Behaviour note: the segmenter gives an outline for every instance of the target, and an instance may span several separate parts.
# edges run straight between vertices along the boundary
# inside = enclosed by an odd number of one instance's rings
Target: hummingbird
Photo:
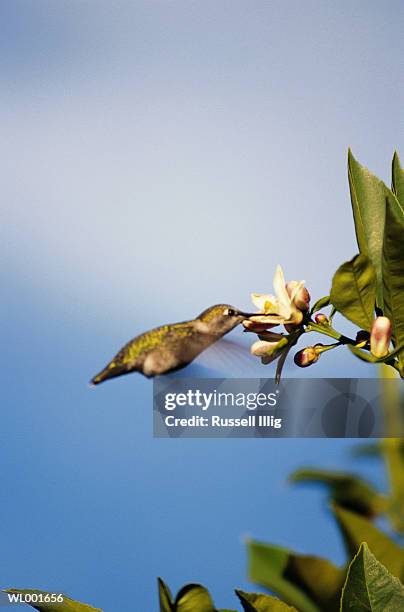
[[[219,304],[210,307],[205,310],[194,319],[188,321],[163,325],[141,334],[130,341],[121,349],[107,366],[91,379],[92,384],[97,385],[109,379],[133,372],[139,372],[147,377],[152,377],[184,368],[196,358],[199,354],[234,328],[251,315],[226,304]]]

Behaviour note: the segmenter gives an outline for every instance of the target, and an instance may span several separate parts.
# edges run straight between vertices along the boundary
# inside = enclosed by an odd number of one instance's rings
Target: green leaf
[[[311,310],[311,314],[313,314],[323,308],[327,307],[330,303],[330,296],[326,296],[322,298],[321,298],[317,301],[316,301]]]
[[[382,308],[382,267],[381,263],[385,212],[385,197],[387,186],[367,169],[359,164],[349,149],[348,154],[348,174],[352,206],[354,217],[356,235],[360,253],[369,257],[375,269],[377,281],[378,306]]]
[[[286,603],[295,607],[301,612],[320,612],[324,607],[330,612],[338,609],[339,595],[346,573],[326,560],[312,556],[300,555],[292,553],[287,549],[250,540],[248,544],[249,562],[249,576],[250,580],[272,591],[281,597]]]
[[[174,605],[175,612],[214,612],[215,608],[209,593],[205,587],[197,584],[188,584],[181,589],[178,593]]]
[[[397,199],[391,194],[386,199],[386,217],[383,250],[383,287],[384,307],[385,315],[391,320],[393,329],[393,342],[396,347],[404,347],[404,227],[404,213]],[[404,349],[399,354],[399,364],[401,376],[404,376]]]
[[[392,576],[370,551],[367,545],[363,543],[350,565],[341,600],[341,612],[387,612],[398,612],[404,609],[404,588],[398,579]]]
[[[297,612],[296,608],[290,606],[275,597],[269,595],[258,593],[247,593],[240,590],[236,590],[236,593],[242,603],[244,612]]]
[[[365,516],[371,517],[386,511],[388,507],[388,502],[387,498],[379,493],[374,487],[364,480],[352,474],[340,472],[317,469],[301,469],[294,472],[290,477],[290,481],[294,483],[304,482],[320,484],[326,486],[330,493],[331,499],[340,506],[354,511]]]
[[[173,602],[172,595],[168,587],[161,578],[158,578],[159,601],[160,607],[160,612],[172,612],[173,608]]]
[[[404,206],[404,171],[401,166],[399,158],[397,152],[395,152],[393,157],[392,166],[392,190],[395,195],[400,203]]]
[[[71,599],[63,595],[64,600],[62,603],[54,602],[32,603],[29,604],[31,607],[42,612],[102,612],[102,610],[80,602]],[[7,589],[3,591],[8,594],[35,595],[43,598],[47,597],[51,598],[51,593],[44,591],[32,589]]]
[[[340,313],[364,330],[370,331],[373,319],[373,313],[375,305],[376,285],[376,281],[374,269],[371,262],[368,257],[360,254],[356,256],[351,260],[340,266],[333,277],[330,296],[331,302]]]
[[[358,549],[361,543],[366,541],[380,562],[395,576],[402,579],[404,575],[404,549],[399,546],[385,534],[373,525],[371,521],[355,513],[334,505],[333,510],[336,519],[342,533],[349,556],[352,557]]]

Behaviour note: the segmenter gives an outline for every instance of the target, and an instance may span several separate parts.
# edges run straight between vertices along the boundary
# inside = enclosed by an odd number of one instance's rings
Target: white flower
[[[274,276],[273,283],[275,292],[275,296],[270,294],[252,294],[251,298],[253,303],[259,310],[256,316],[250,317],[249,320],[255,323],[264,324],[271,326],[282,324],[290,324],[299,325],[303,319],[303,315],[302,310],[307,310],[310,297],[307,291],[304,287],[305,281],[291,281],[286,285],[281,265],[278,265]]]

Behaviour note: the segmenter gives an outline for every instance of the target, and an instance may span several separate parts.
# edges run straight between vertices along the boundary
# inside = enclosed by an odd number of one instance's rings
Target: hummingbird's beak
[[[260,314],[258,313],[249,313],[238,310],[239,309],[228,308],[224,313],[225,315],[234,317],[241,317],[245,319],[249,319],[250,317],[257,316]]]
[[[249,313],[241,311],[236,311],[236,315],[239,316],[244,317],[242,318],[248,319],[251,317],[259,315],[259,313]]]
[[[245,317],[243,318],[248,319],[251,317],[255,317],[260,313],[252,312],[242,312],[241,309],[238,313],[238,315],[241,317]]]

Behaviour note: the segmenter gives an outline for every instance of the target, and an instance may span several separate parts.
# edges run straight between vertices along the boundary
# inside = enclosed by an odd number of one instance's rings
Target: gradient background
[[[157,324],[191,317],[210,304],[226,301],[248,309],[250,291],[270,292],[274,267],[281,262],[288,278],[305,278],[314,298],[327,294],[332,272],[356,251],[346,173],[346,152],[349,144],[360,161],[388,182],[404,104],[399,78],[403,51],[403,2],[259,1],[170,1],[4,0],[0,3],[1,240],[2,254],[2,387],[0,543],[1,585],[59,590],[111,612],[156,611],[156,575],[162,575],[174,591],[189,580],[208,585],[218,607],[236,607],[232,587],[252,588],[247,582],[243,533],[343,561],[343,550],[320,491],[286,486],[286,474],[302,464],[352,468],[348,440],[168,440],[152,438],[151,382],[135,375],[92,389],[86,383],[130,337]],[[374,376],[374,370],[342,352],[325,356],[307,376]],[[274,371],[249,360],[248,372],[270,376]],[[365,461],[361,470],[382,485],[382,474]],[[185,373],[205,376],[206,366],[194,364]],[[241,374],[236,363],[226,373]]]

